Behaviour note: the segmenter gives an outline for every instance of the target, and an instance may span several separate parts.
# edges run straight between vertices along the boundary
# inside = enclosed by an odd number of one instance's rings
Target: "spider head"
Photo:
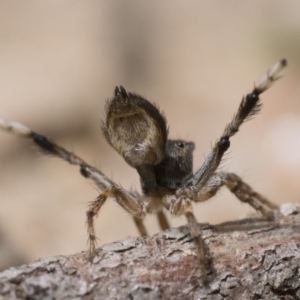
[[[192,172],[193,164],[193,151],[195,150],[195,146],[194,142],[190,142],[182,140],[168,140],[166,148],[167,157],[171,157],[176,164],[178,169],[178,172],[184,175],[188,174]]]
[[[193,176],[193,152],[195,148],[195,144],[193,142],[189,142],[182,140],[167,140],[166,151],[165,157],[158,165],[154,166],[154,169],[157,182],[158,185],[171,189],[175,189],[181,186],[189,179]]]
[[[187,158],[188,157],[192,159],[192,153],[195,149],[195,145],[194,142],[189,142],[182,140],[168,140],[166,148],[167,154],[175,158],[179,157],[183,157]]]

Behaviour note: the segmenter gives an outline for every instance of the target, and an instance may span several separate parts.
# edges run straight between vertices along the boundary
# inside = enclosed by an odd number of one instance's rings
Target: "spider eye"
[[[184,143],[180,142],[179,141],[178,145],[180,148],[184,148]]]

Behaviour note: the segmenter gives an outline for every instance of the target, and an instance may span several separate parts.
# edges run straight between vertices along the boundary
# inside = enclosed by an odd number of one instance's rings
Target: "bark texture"
[[[201,224],[208,255],[209,282],[205,287],[202,283],[198,260],[195,251],[195,247],[186,227],[168,230],[151,237],[143,237],[131,238],[103,246],[97,250],[98,254],[93,263],[87,261],[86,252],[67,256],[58,256],[41,259],[28,265],[8,269],[0,274],[0,299],[141,299],[275,299],[300,299],[300,208],[294,204],[284,204],[276,214],[274,221],[269,222],[263,219],[256,218],[224,223],[216,226]]]

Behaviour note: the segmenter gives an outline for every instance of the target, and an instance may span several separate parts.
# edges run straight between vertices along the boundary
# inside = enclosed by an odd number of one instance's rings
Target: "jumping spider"
[[[92,179],[101,191],[100,195],[89,205],[87,213],[87,222],[89,242],[89,258],[92,259],[96,255],[95,242],[94,218],[109,197],[113,197],[121,207],[131,214],[141,235],[147,235],[142,219],[148,213],[156,213],[162,230],[170,228],[163,211],[165,209],[175,216],[185,215],[191,234],[195,241],[203,278],[206,279],[205,254],[201,231],[193,212],[191,203],[206,201],[216,194],[219,188],[224,185],[241,201],[249,204],[267,218],[272,218],[272,212],[277,206],[255,191],[238,176],[232,173],[216,172],[224,154],[230,146],[230,137],[237,133],[241,124],[259,112],[261,108],[259,96],[265,91],[281,76],[279,74],[288,62],[284,59],[275,64],[266,74],[259,79],[252,91],[243,98],[235,115],[213,147],[211,151],[198,171],[193,175],[193,159],[194,143],[181,140],[174,140],[168,139],[168,129],[165,117],[156,106],[138,94],[128,93],[122,86],[116,87],[113,98],[107,101],[105,110],[106,118],[102,125],[102,131],[107,141],[125,160],[129,165],[136,169],[139,174],[143,193],[140,194],[134,191],[127,191],[115,183],[94,167],[88,164],[76,155],[68,151],[41,135],[18,123],[5,121],[0,118],[0,128],[33,140],[44,152],[58,157],[80,167],[80,172],[84,177]]]

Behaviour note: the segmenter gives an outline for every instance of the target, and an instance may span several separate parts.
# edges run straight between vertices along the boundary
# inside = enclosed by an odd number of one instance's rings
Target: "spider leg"
[[[226,186],[240,201],[247,203],[262,214],[264,216],[269,219],[273,219],[273,214],[271,209],[279,208],[274,204],[255,191],[238,176],[232,173],[219,173],[223,181]]]
[[[207,281],[206,260],[205,246],[202,237],[202,232],[193,213],[191,201],[199,202],[203,202],[208,200],[216,194],[221,187],[225,185],[239,200],[248,204],[258,211],[264,216],[269,219],[273,219],[273,214],[271,210],[279,207],[255,191],[238,176],[232,173],[221,172],[219,173],[214,173],[202,189],[198,191],[194,199],[190,194],[186,199],[183,195],[177,196],[167,196],[163,198],[163,204],[171,213],[171,214],[179,216],[184,214],[187,220],[190,232],[195,242],[197,250],[197,254],[199,258],[201,271],[204,283]]]
[[[133,216],[133,219],[138,230],[140,235],[143,236],[148,236],[148,234],[145,226],[143,222],[140,218]]]
[[[280,78],[280,71],[287,65],[287,61],[284,59],[277,63],[263,76],[259,79],[252,92],[243,97],[237,112],[231,121],[226,127],[220,138],[215,144],[211,152],[201,167],[192,178],[188,180],[184,186],[178,189],[175,196],[166,196],[163,201],[163,205],[174,215],[180,215],[185,214],[191,234],[193,237],[197,246],[197,252],[200,262],[201,269],[205,283],[207,276],[205,265],[205,250],[201,232],[194,215],[192,211],[192,206],[190,200],[195,201],[203,201],[207,200],[214,195],[221,186],[225,184],[241,201],[246,202],[261,212],[264,216],[270,217],[269,211],[265,209],[264,205],[270,206],[270,202],[256,193],[246,184],[235,175],[225,176],[213,176],[221,161],[224,154],[230,146],[230,137],[237,133],[242,123],[259,112],[261,107],[259,96],[271,86],[276,80]]]
[[[94,170],[94,168],[91,169],[88,165],[85,165],[81,167],[81,173],[86,177],[90,178],[95,182],[97,183],[99,174],[98,172]],[[163,230],[169,229],[170,227],[169,223],[163,211],[159,209],[156,213],[160,228]],[[145,226],[144,225],[142,220],[138,218],[133,217],[135,223],[141,236],[148,236],[147,231]],[[136,198],[140,197],[140,196],[137,192],[133,192],[135,193],[132,193],[132,196]]]
[[[233,173],[219,172],[221,173],[214,173],[213,175],[202,189],[197,193],[197,198],[193,200],[201,202],[209,199],[215,195],[220,188],[224,185],[237,197],[240,201],[248,204],[258,211],[264,216],[270,219],[273,216],[271,210],[279,208],[278,206],[265,198],[260,194],[254,191],[248,184],[243,181],[240,177]]]
[[[96,185],[99,189],[103,190],[107,189],[114,184],[112,180],[105,176],[101,171],[94,167],[88,164],[82,159],[75,154],[69,151],[58,145],[44,136],[35,132],[29,128],[17,122],[7,122],[0,118],[0,129],[7,131],[19,136],[30,139],[36,144],[47,154],[52,155],[70,163],[70,164],[79,166],[81,175],[92,180]],[[141,235],[147,235],[147,232],[142,220],[136,220],[134,217],[134,221]]]
[[[100,189],[104,189],[111,185],[112,181],[108,178],[100,171],[86,163],[86,162],[75,154],[65,149],[41,134],[39,134],[27,127],[22,124],[15,122],[7,122],[0,118],[0,129],[7,131],[19,136],[32,140],[44,153],[52,155],[70,163],[70,164],[79,166],[81,170],[81,174],[86,178],[85,169],[93,170],[93,175],[91,178],[96,184]]]
[[[207,281],[207,274],[205,264],[206,260],[206,256],[203,238],[202,239],[202,234],[201,229],[198,224],[196,218],[193,213],[192,206],[191,202],[189,200],[185,199],[186,200],[183,200],[184,209],[184,213],[188,223],[189,228],[191,235],[194,239],[195,245],[196,243],[197,254],[200,261],[200,265],[202,277],[203,282],[206,283]]]
[[[166,230],[170,228],[170,226],[168,221],[163,211],[161,210],[157,212],[157,217],[161,230]]]
[[[146,234],[146,231],[142,222],[141,221],[145,214],[143,204],[123,189],[120,187],[113,184],[109,187],[101,192],[99,196],[89,205],[87,213],[87,227],[89,243],[89,259],[92,260],[96,255],[96,238],[94,226],[94,218],[98,213],[101,208],[106,201],[108,197],[114,197],[118,204],[124,209],[132,215],[138,227],[140,226],[140,230]]]
[[[218,167],[222,159],[224,153],[226,152],[230,145],[230,137],[237,133],[242,123],[248,120],[259,112],[261,107],[260,98],[259,99],[260,94],[267,90],[276,80],[280,78],[280,71],[287,65],[287,61],[284,59],[275,64],[269,71],[258,80],[252,92],[243,97],[237,112],[230,123],[226,127],[219,140],[215,144],[211,152],[206,159],[201,167],[196,173],[191,181],[189,181],[189,185],[196,189],[197,191],[201,190]],[[184,191],[184,187],[179,193]]]
[[[184,214],[187,220],[190,233],[195,242],[197,254],[199,260],[202,277],[203,282],[206,283],[207,281],[206,260],[206,256],[204,242],[202,236],[202,232],[200,227],[193,212],[192,205],[190,200],[181,196],[179,198],[175,198],[172,196],[166,196],[163,200],[164,205],[173,215],[180,216]]]

